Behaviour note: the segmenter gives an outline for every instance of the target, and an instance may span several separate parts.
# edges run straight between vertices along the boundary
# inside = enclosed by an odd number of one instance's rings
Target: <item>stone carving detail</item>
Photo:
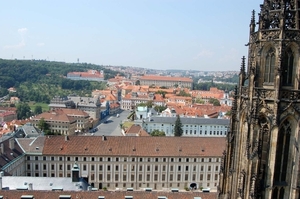
[[[256,42],[258,39],[258,33],[257,32],[250,35],[250,44]]]
[[[298,31],[286,31],[285,34],[285,38],[283,39],[292,40],[299,41],[300,37],[300,32]]]
[[[238,187],[238,193],[241,198],[243,198],[244,193],[245,179],[246,173],[244,169],[243,169],[240,174],[239,182]]]
[[[280,31],[274,30],[270,31],[264,31],[260,32],[262,33],[262,39],[271,40],[279,39],[280,33]]]
[[[255,96],[260,98],[261,99],[270,99],[270,100],[274,99],[275,94],[275,90],[267,89],[260,89],[256,88],[255,91]]]
[[[253,175],[252,173],[251,179],[250,190],[250,194],[251,198],[256,198],[256,191],[255,190],[257,189],[255,189],[257,177],[258,176],[254,173]]]

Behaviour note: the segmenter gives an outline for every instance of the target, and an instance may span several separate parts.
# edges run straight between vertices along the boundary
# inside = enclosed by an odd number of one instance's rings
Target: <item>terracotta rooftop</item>
[[[201,156],[205,157],[210,156],[221,156],[225,148],[225,138],[205,138],[197,137],[199,138],[181,137],[132,137],[108,136],[104,137],[100,136],[46,136],[43,153],[45,155],[102,155],[137,156],[179,156],[190,157]]]
[[[185,77],[177,77],[161,76],[150,75],[148,76],[142,76],[141,75],[140,80],[153,80],[168,81],[174,81],[189,82],[193,82],[193,80],[189,78]]]
[[[61,195],[65,195],[71,196],[72,199],[78,198],[83,199],[96,199],[100,197],[98,196],[103,196],[107,199],[123,199],[127,196],[133,196],[134,199],[156,199],[160,196],[165,196],[169,199],[194,199],[194,197],[201,197],[201,199],[217,199],[217,193],[213,193],[191,192],[180,192],[176,193],[168,192],[157,192],[153,191],[151,192],[133,191],[129,192],[125,191],[112,191],[114,192],[108,191],[68,191],[32,191],[10,190],[2,190],[0,193],[1,196],[6,199],[18,199],[22,196],[26,196],[31,195],[35,197],[33,198],[40,199],[59,199]]]

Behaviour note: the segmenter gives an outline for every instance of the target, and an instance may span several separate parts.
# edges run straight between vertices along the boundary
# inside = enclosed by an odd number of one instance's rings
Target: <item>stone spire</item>
[[[268,29],[278,29],[283,28],[288,30],[295,29],[299,29],[299,19],[298,15],[299,11],[299,6],[297,0],[264,0],[264,3],[260,5],[261,11],[259,15],[259,29],[265,30]]]

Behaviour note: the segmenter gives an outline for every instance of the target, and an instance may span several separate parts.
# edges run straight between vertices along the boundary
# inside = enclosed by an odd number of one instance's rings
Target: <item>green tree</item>
[[[165,106],[160,106],[156,105],[154,108],[154,110],[158,111],[156,112],[161,112],[165,110],[167,107]]]
[[[174,135],[178,137],[182,136],[183,133],[181,119],[180,121],[180,117],[181,116],[177,115],[177,118],[175,122]]]
[[[152,131],[150,135],[153,136],[166,136],[165,133],[165,132],[157,130],[158,129],[156,129]]]
[[[198,97],[195,101],[195,103],[204,104],[205,103],[204,100],[203,100],[199,98]]]
[[[42,107],[38,105],[39,106],[35,106],[34,110],[34,114],[38,115],[38,114],[42,113]]]
[[[41,130],[47,132],[45,131],[49,130],[49,125],[45,122],[44,118],[41,118],[38,123],[38,128]]]
[[[209,103],[214,105],[215,106],[221,106],[221,105],[219,100],[214,98],[210,98],[209,101]]]
[[[135,85],[140,85],[140,80],[137,80],[135,83]]]
[[[183,90],[182,89],[179,93],[179,94],[176,95],[179,96],[191,97],[191,94],[187,93]]]
[[[26,103],[19,103],[17,106],[17,118],[20,119],[25,119],[30,117],[31,115],[32,117],[32,113],[30,108],[28,104]]]

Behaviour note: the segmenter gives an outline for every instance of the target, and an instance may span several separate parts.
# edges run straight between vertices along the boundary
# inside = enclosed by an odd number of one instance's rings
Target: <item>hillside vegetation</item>
[[[104,71],[104,79],[108,79],[115,76],[117,72],[106,69],[102,66],[84,63],[74,63],[54,62],[39,60],[6,60],[0,59],[0,97],[7,94],[7,88],[14,87],[17,89],[17,93],[11,93],[8,95],[19,97],[24,102],[34,101],[37,102],[49,103],[54,96],[63,96],[74,93],[83,96],[90,96],[93,89],[103,89],[107,86],[105,82],[77,81],[70,80],[65,78],[68,72],[76,71],[81,72],[86,71],[91,69]]]

